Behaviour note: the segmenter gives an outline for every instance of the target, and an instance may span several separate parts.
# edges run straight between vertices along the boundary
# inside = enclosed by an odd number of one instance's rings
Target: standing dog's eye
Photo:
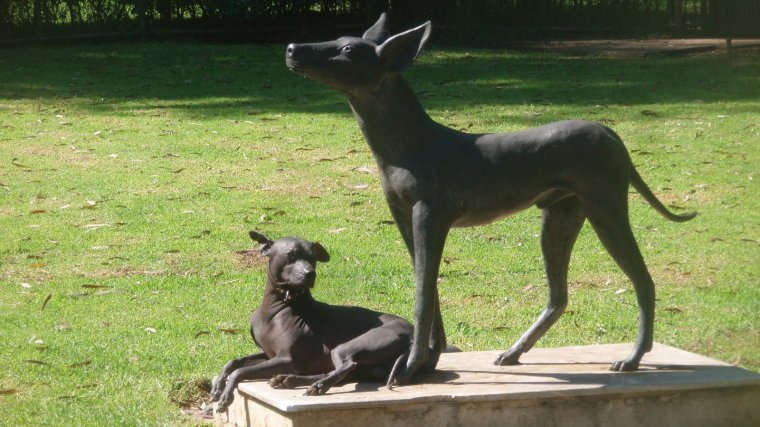
[[[345,55],[350,55],[353,49],[352,45],[345,45],[341,50],[341,52]]]

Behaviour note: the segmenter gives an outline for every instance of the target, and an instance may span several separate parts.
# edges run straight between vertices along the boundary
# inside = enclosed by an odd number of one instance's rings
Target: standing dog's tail
[[[636,170],[635,168],[631,168],[631,173],[630,182],[633,186],[653,208],[667,219],[676,222],[684,222],[690,220],[696,216],[698,212],[694,211],[683,214],[676,214],[669,211],[653,193]]]

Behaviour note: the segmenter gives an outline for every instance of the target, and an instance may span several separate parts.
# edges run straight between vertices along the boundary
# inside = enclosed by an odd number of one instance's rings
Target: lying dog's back
[[[409,346],[413,332],[413,325],[401,317],[360,307],[332,305],[316,301],[309,293],[296,297],[287,303],[277,304],[278,310],[274,313],[271,306],[261,306],[251,315],[251,333],[257,345],[270,357],[280,354],[287,353],[292,357],[296,366],[300,367],[296,373],[306,375],[321,373],[334,369],[330,354],[336,347],[375,329],[395,343],[390,352],[404,353]],[[389,368],[396,359],[388,361]],[[308,354],[308,358],[301,358],[303,354]],[[387,345],[388,341],[383,341],[383,345]]]

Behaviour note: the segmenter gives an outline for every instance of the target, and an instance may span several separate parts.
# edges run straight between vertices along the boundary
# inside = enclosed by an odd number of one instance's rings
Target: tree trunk
[[[33,21],[32,23],[34,32],[38,32],[40,28],[41,23],[42,11],[42,0],[34,0],[33,5]]]
[[[683,12],[683,5],[682,0],[672,0],[674,27],[675,32],[677,35],[681,35],[684,29]]]

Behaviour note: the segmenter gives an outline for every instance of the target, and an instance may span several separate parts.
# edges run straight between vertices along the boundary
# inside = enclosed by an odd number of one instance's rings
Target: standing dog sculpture
[[[415,326],[410,356],[397,381],[407,382],[418,370],[433,368],[445,343],[436,286],[440,262],[449,228],[486,224],[534,205],[543,210],[541,245],[549,288],[548,305],[537,320],[511,348],[499,355],[495,362],[499,365],[515,364],[553,324],[564,310],[567,300],[567,273],[571,250],[583,223],[588,219],[606,249],[634,285],[640,311],[638,336],[630,357],[610,365],[613,371],[636,371],[642,356],[652,348],[655,298],[654,285],[633,235],[628,219],[628,189],[631,184],[655,210],[671,221],[687,221],[697,213],[678,215],[669,212],[650,190],[637,172],[619,136],[601,124],[583,121],[562,121],[516,133],[488,134],[466,134],[436,123],[428,116],[410,87],[400,73],[412,64],[427,40],[431,30],[430,22],[392,36],[384,14],[362,37],[343,37],[323,43],[291,44],[286,49],[286,65],[292,71],[325,84],[345,94],[377,163],[386,200],[411,256],[416,278]]]
[[[306,241],[298,238],[285,238],[275,242],[260,233],[250,231],[250,237],[261,244],[260,253],[269,258],[267,281],[262,303],[253,313],[251,319],[251,333],[256,343],[263,351],[228,362],[212,385],[211,399],[218,402],[217,411],[222,412],[232,403],[234,390],[242,380],[270,379],[270,385],[275,388],[287,388],[310,385],[305,395],[321,395],[347,377],[377,380],[386,379],[391,385],[393,367],[407,356],[413,329],[410,323],[399,317],[358,307],[334,306],[315,301],[309,291],[315,284],[317,262],[327,262],[330,256],[319,243]]]

